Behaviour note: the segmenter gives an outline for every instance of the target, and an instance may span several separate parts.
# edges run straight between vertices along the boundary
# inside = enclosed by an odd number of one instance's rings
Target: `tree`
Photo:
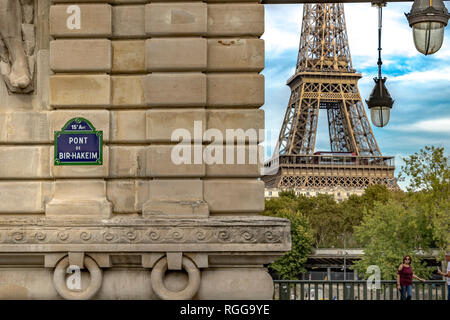
[[[272,198],[268,200],[265,201],[265,209],[263,214],[266,215],[273,216],[277,216],[279,212],[284,209],[291,211],[296,212],[298,207],[297,203],[297,199],[295,195],[296,194],[289,193],[285,193],[281,192],[279,198]]]
[[[450,193],[450,183],[449,157],[445,155],[445,151],[443,147],[425,146],[425,148],[407,158],[404,158],[405,165],[401,167],[400,179],[405,180],[406,176],[410,179],[407,188],[410,193],[410,199],[412,204],[419,210],[425,213],[425,219],[427,220],[428,228],[432,233],[434,247],[440,249],[441,256],[437,258],[442,258],[445,251],[450,249],[450,201],[449,197]]]
[[[365,193],[361,196],[352,195],[349,199],[339,204],[334,199],[332,195],[320,194],[314,197],[310,197],[302,195],[297,195],[292,191],[285,191],[280,193],[278,198],[266,199],[265,214],[275,216],[279,212],[284,209],[294,212],[300,211],[308,220],[311,226],[314,237],[314,246],[318,248],[321,247],[343,247],[343,239],[338,236],[345,234],[347,247],[359,247],[352,235],[355,226],[359,225],[362,219],[363,214],[367,209],[373,207],[374,202],[379,201],[384,203],[388,200],[391,193],[385,186],[374,185],[366,189]]]
[[[293,199],[296,199],[297,195],[296,197],[295,191],[291,190],[284,190],[279,193],[279,197],[285,197]]]
[[[308,257],[312,253],[314,238],[308,220],[301,213],[286,209],[282,209],[273,215],[265,213],[268,215],[275,216],[281,218],[286,218],[290,220],[291,226],[291,236],[292,246],[291,251],[287,252],[285,255],[279,258],[269,266],[269,269],[276,272],[282,279],[298,279],[300,274],[306,271],[304,265]]]
[[[355,228],[357,238],[363,246],[365,253],[363,258],[355,263],[355,267],[360,273],[364,273],[369,265],[376,265],[380,267],[383,279],[395,279],[397,266],[401,263],[403,255],[408,254],[413,256],[415,272],[423,277],[427,277],[432,271],[423,264],[423,253],[430,253],[430,249],[435,248],[441,249],[441,259],[443,251],[448,250],[449,242],[450,219],[449,182],[450,175],[448,166],[449,157],[445,156],[444,148],[428,146],[405,159],[398,179],[408,182],[407,193],[397,192],[390,192],[387,198],[383,196],[380,199],[380,193],[374,197],[373,191],[364,193],[373,196],[362,200],[366,203],[374,206],[372,210],[366,207],[361,225]]]
[[[405,180],[405,177],[409,177],[410,181],[407,190],[412,192],[419,191],[442,193],[448,199],[450,175],[449,167],[449,162],[450,158],[444,154],[445,151],[443,147],[426,146],[417,153],[415,153],[408,158],[403,158],[405,165],[401,167],[401,172],[399,176],[400,180]]]
[[[279,259],[272,268],[287,278],[295,278],[302,269],[302,265],[306,258],[306,247],[302,247],[312,236],[314,247],[328,247],[343,246],[338,236],[342,234],[346,235],[347,247],[364,247],[365,255],[361,261],[355,263],[355,268],[363,275],[369,265],[379,265],[384,279],[395,279],[397,268],[405,254],[413,256],[415,272],[425,278],[431,272],[423,263],[423,256],[420,252],[425,253],[432,248],[440,248],[441,255],[438,259],[442,258],[443,252],[450,250],[450,186],[449,157],[445,155],[444,148],[428,146],[404,160],[405,164],[401,169],[400,180],[409,179],[408,192],[388,190],[385,186],[375,185],[368,187],[361,196],[353,195],[338,205],[331,196],[322,194],[315,197],[297,196],[294,191],[281,192],[279,198],[266,200],[265,215],[284,216],[299,225],[305,226],[300,234],[297,227],[292,228],[293,249],[296,245],[293,238],[302,235],[298,242],[299,248],[296,252]]]
[[[388,190],[386,186],[382,185],[373,185],[366,188],[362,196],[352,195],[347,199],[340,204],[343,215],[344,222],[343,223],[343,232],[351,235],[354,231],[354,227],[360,225],[364,214],[370,209],[374,207],[375,202],[386,203],[392,196],[392,192]]]
[[[345,220],[341,208],[331,195],[318,194],[318,196],[309,198],[302,196],[298,197],[298,205],[297,209],[305,215],[310,223],[314,234],[315,242],[315,247],[331,247],[335,245],[339,235],[343,233]]]
[[[394,200],[388,200],[386,203],[376,202],[373,209],[368,211],[364,216],[361,225],[356,227],[356,236],[360,242],[364,245],[364,255],[361,260],[355,262],[353,268],[358,270],[359,274],[365,274],[367,269],[371,265],[377,265],[381,271],[382,279],[389,280],[396,279],[397,271],[398,266],[401,264],[403,256],[407,254],[412,257],[414,272],[420,276],[426,278],[431,274],[432,270],[424,265],[422,253],[425,253],[430,246],[432,238],[428,228],[424,214],[414,208],[407,208],[402,204]]]

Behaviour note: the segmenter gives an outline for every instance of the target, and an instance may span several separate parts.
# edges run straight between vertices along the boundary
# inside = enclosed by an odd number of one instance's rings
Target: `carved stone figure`
[[[10,92],[17,93],[30,93],[33,89],[32,82],[34,70],[34,56],[35,38],[34,23],[33,25],[34,15],[33,0],[0,0],[0,71]]]

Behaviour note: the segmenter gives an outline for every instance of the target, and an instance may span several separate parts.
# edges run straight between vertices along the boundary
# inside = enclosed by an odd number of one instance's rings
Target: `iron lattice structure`
[[[393,157],[383,157],[378,146],[367,117],[357,84],[361,76],[353,69],[346,28],[344,4],[305,4],[304,8],[300,44],[295,74],[287,82],[291,89],[291,94],[276,148],[278,155],[265,164],[266,172],[276,167],[278,171],[263,177],[267,187],[276,188],[329,188],[362,189],[372,184],[384,184],[391,188],[397,187],[394,177],[394,168]],[[328,155],[314,155],[319,114],[319,110],[326,110],[328,121],[329,136],[331,151]]]

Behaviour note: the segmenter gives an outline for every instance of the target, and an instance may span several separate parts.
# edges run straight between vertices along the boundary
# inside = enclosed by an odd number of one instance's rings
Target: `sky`
[[[445,147],[447,155],[450,144],[450,25],[445,30],[444,45],[435,55],[424,56],[415,49],[412,33],[404,13],[410,11],[412,3],[389,3],[383,10],[383,29],[382,42],[383,76],[388,78],[386,85],[394,101],[389,124],[383,128],[372,127],[378,144],[383,155],[396,157],[396,174],[403,163],[401,159],[418,151],[426,145]],[[265,5],[265,32],[262,38],[265,40],[266,57],[264,74],[265,78],[265,95],[266,141],[265,145],[266,159],[270,157],[274,149],[283,120],[290,94],[290,90],[286,83],[287,79],[293,75],[297,58],[303,9],[303,5]],[[345,4],[346,23],[353,66],[363,77],[359,81],[359,89],[363,100],[368,98],[374,85],[373,78],[377,76],[378,42],[378,11],[368,3],[363,4]],[[323,111],[319,117],[316,151],[330,151],[326,115]],[[368,117],[370,113],[364,103]]]

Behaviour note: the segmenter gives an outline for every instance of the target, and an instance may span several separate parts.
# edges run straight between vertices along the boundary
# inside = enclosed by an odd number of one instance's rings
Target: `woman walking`
[[[399,266],[397,276],[397,285],[398,289],[401,293],[401,300],[411,300],[412,296],[412,277],[425,283],[425,280],[415,275],[411,266],[412,260],[410,255],[404,256],[402,264]]]

